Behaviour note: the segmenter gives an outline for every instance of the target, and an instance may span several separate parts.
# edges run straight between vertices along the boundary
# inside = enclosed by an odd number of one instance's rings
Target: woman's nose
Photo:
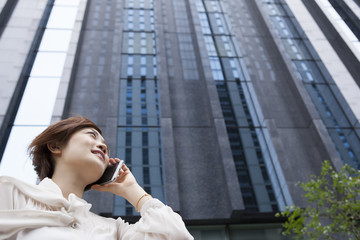
[[[98,148],[104,152],[104,154],[107,154],[107,148],[105,144],[102,143],[98,145]]]

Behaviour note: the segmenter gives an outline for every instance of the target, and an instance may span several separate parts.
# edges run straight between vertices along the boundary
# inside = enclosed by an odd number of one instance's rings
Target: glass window
[[[52,114],[59,85],[60,79],[58,78],[29,78],[19,109],[14,123],[16,125],[47,125],[50,123]]]
[[[126,6],[125,4],[126,8],[134,8],[134,1],[132,0],[126,0],[125,2]]]
[[[216,50],[212,36],[209,36],[205,35],[204,37],[206,46],[208,53],[209,56],[217,56],[217,54]]]
[[[153,33],[141,32],[124,32],[123,35],[123,41],[122,52],[124,53],[145,54],[155,54],[156,51],[155,46],[155,36]]]
[[[132,66],[128,66],[127,71],[127,75],[129,76],[133,76],[134,75],[133,68]]]
[[[220,2],[218,1],[214,1],[208,0],[203,2],[205,2],[205,4],[207,12],[221,12]]]
[[[338,126],[345,128],[349,128],[350,124],[348,120],[342,111],[343,111],[336,100],[331,92],[326,85],[322,86],[323,85],[307,84],[305,86],[309,93],[324,123],[327,128],[335,128]]]
[[[154,23],[153,10],[141,10],[135,9],[130,11],[132,12],[130,13],[127,11],[125,11],[124,18],[125,26],[125,30],[142,31],[147,31],[149,32],[154,31]]]
[[[299,40],[288,38],[287,39],[283,39],[283,43],[285,48],[291,59],[304,60],[311,60],[312,58],[312,57],[305,46],[303,42]]]
[[[140,23],[139,27],[141,31],[142,30],[145,30],[145,24],[144,23]]]
[[[235,79],[238,79],[239,77],[238,68],[236,64],[234,59],[232,59],[228,62],[230,62],[230,67],[231,65],[233,75]]]
[[[140,64],[142,65],[146,65],[146,56],[142,55],[141,57],[140,55]]]
[[[141,66],[143,67],[140,68],[140,72],[141,76],[146,76],[146,67]]]
[[[126,132],[126,146],[131,146],[131,132]]]
[[[205,9],[202,1],[201,0],[197,0],[196,3],[197,8],[198,12],[205,12]]]
[[[203,34],[211,34],[210,26],[208,20],[206,13],[199,13],[200,21],[200,23],[202,27]]]
[[[144,167],[143,170],[143,180],[144,184],[150,184],[150,176],[149,167]],[[144,149],[143,152],[144,153]],[[144,154],[142,155],[144,156]]]
[[[229,36],[225,36],[223,35],[221,36],[216,36],[214,37],[215,41],[219,56],[224,56],[231,57],[236,56],[235,50],[233,46],[232,42]]]
[[[294,60],[293,63],[299,74],[301,80],[302,80],[305,82],[325,83],[325,80],[322,74],[318,68],[315,62],[311,61],[300,61]]]
[[[220,58],[214,57],[210,57],[210,67],[211,67],[214,79],[215,80],[224,80],[224,77],[222,71],[221,65],[219,59]]]
[[[132,55],[128,55],[127,57],[129,66],[130,65],[133,65],[134,62],[133,57]]]
[[[64,65],[65,63],[66,53],[61,53],[43,52],[39,52],[36,57],[34,63],[30,76],[37,77],[61,77],[63,70]]]
[[[47,28],[66,29],[72,29],[75,23],[75,20],[77,12],[77,8],[67,7],[56,6],[52,9],[50,17],[47,24]]]
[[[360,155],[360,151],[358,150],[360,146],[360,142],[357,136],[355,136],[353,131],[349,129],[342,129],[338,128],[336,129],[328,129],[330,135],[332,139],[332,140],[336,146],[337,151],[344,163],[349,165],[352,167],[359,169],[360,165],[359,164]]]
[[[154,78],[158,77],[157,76],[157,68],[155,65],[153,68]]]
[[[292,22],[289,18],[285,17],[275,16],[277,17],[272,17],[273,21],[273,23],[277,29],[279,35],[283,38],[300,38],[300,37]]]
[[[80,1],[81,0],[56,0],[54,4],[56,6],[60,5],[65,6],[78,6]]]
[[[155,56],[146,54],[147,55],[138,55],[140,54],[132,55],[127,55],[123,54],[121,64],[121,78],[126,78],[130,76],[134,79],[140,79],[144,76],[148,79],[153,79],[155,78],[157,73],[156,70],[156,58]]]
[[[126,164],[131,164],[131,148],[126,148],[125,157]]]
[[[229,34],[229,30],[228,32],[227,27],[225,20],[224,15],[220,13],[209,13],[209,19],[211,24],[212,30],[214,34]]]
[[[67,30],[59,30],[47,29],[44,33],[39,49],[39,51],[61,51],[66,52],[68,49],[72,32],[73,31]]]

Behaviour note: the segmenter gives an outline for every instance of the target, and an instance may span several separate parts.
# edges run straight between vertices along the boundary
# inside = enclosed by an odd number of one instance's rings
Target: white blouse
[[[69,195],[68,199],[64,198],[60,189],[51,179],[47,178],[41,181],[39,185],[32,185],[10,177],[0,176],[0,239],[17,239],[28,240],[32,239],[36,240],[49,239],[100,239],[104,240],[121,239],[125,240],[132,239],[145,239],[149,240],[158,239],[194,239],[187,230],[180,216],[172,211],[172,209],[156,199],[149,200],[141,207],[141,218],[137,223],[133,224],[126,223],[120,218],[116,219],[101,217],[89,211],[92,205],[73,194]]]

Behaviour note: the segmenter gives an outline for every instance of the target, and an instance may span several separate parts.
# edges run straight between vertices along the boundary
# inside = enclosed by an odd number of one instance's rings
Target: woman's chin
[[[92,171],[91,175],[88,177],[90,178],[89,181],[91,182],[95,182],[100,179],[104,171],[101,171],[101,169],[96,169],[99,171]]]
[[[88,163],[86,167],[86,170],[83,167],[83,171],[88,171],[87,172],[87,174],[86,174],[89,181],[90,182],[92,183],[95,182],[100,179],[103,174],[105,170],[105,166],[99,162],[90,162],[92,163]]]

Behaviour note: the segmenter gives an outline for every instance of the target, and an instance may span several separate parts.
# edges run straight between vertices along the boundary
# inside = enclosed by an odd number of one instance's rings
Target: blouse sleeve
[[[151,240],[166,239],[187,240],[194,239],[190,234],[186,228],[182,218],[169,207],[164,205],[162,202],[156,199],[151,199],[146,202],[142,207],[141,212],[141,216],[140,220],[136,223],[131,225],[125,222],[120,218],[117,219],[118,229],[118,239],[123,240],[133,240],[146,239]]]
[[[19,181],[8,177],[0,177],[0,239],[7,239],[22,230],[26,229],[44,227],[42,226],[57,227],[70,226],[74,220],[74,218],[65,212],[57,211],[48,211],[45,209],[25,208],[25,205],[29,205],[33,200],[22,193],[14,183]],[[23,184],[19,184],[24,186]]]
[[[4,177],[1,177],[0,180],[0,196],[3,196],[1,197],[0,198],[0,210],[9,210],[14,208],[13,203],[13,186],[9,184],[5,184],[7,183],[3,181]]]

